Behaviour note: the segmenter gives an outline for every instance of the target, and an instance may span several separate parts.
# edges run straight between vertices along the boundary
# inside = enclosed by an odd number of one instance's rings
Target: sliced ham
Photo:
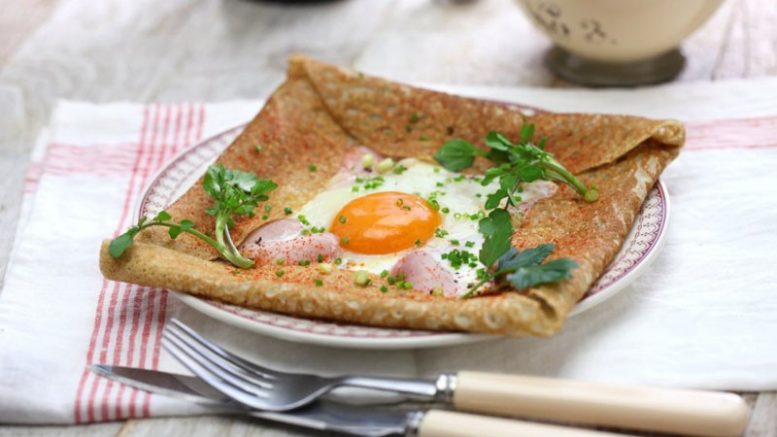
[[[291,219],[285,219],[267,223],[250,234],[239,248],[243,255],[254,259],[259,264],[266,264],[275,262],[279,259],[283,259],[286,264],[295,264],[302,260],[316,261],[320,254],[325,260],[332,260],[340,254],[339,240],[333,233],[319,233],[307,235],[302,235],[303,226],[299,221]]]
[[[375,173],[373,169],[383,157],[383,156],[368,148],[360,146],[348,152],[344,157],[341,169],[341,173],[347,173],[351,175],[364,176],[368,176]],[[365,155],[371,155],[373,164],[368,168],[363,167],[363,159]]]
[[[457,296],[464,293],[467,287],[467,283],[449,266],[431,252],[430,251],[421,249],[410,252],[399,260],[392,268],[391,274],[395,276],[400,273],[404,274],[405,280],[413,284],[413,289],[421,291],[430,292],[437,288],[441,288],[445,296]]]

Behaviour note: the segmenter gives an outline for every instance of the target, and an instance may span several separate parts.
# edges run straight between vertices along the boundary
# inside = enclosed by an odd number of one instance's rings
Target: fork
[[[448,401],[452,395],[451,376],[447,374],[441,375],[435,380],[372,376],[346,376],[326,377],[312,374],[283,372],[258,365],[229,352],[203,337],[177,319],[171,319],[163,334],[163,347],[196,375],[224,394],[251,408],[268,411],[286,411],[308,404],[337,387],[356,387],[415,396],[441,401]]]
[[[288,373],[264,367],[239,357],[204,338],[192,329],[176,319],[171,319],[163,334],[163,347],[201,379],[223,394],[242,404],[255,409],[269,411],[286,411],[308,404],[337,387],[359,387],[416,396],[453,405],[456,409],[475,412],[644,430],[707,436],[740,436],[747,423],[749,411],[741,397],[728,393],[599,384],[576,381],[462,371],[455,374],[441,374],[435,379],[417,379],[371,376],[345,376],[327,377],[304,373]]]

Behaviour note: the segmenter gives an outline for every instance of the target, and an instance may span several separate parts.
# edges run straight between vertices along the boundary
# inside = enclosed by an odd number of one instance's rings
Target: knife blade
[[[141,390],[199,404],[213,408],[219,413],[242,414],[270,421],[324,431],[333,431],[362,437],[382,437],[406,435],[416,427],[424,413],[374,408],[367,408],[326,400],[320,400],[306,407],[287,412],[264,412],[247,409],[230,400],[196,377],[152,370],[99,364],[91,365],[91,370],[99,375],[135,388]]]

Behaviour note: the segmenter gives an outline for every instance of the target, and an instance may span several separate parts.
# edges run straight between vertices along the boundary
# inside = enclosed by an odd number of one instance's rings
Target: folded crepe
[[[323,276],[310,267],[286,266],[283,278],[275,275],[276,266],[260,265],[244,271],[219,260],[216,251],[200,240],[185,234],[173,241],[162,228],[148,228],[122,257],[115,259],[108,254],[108,240],[102,245],[100,267],[106,278],[184,292],[237,305],[305,317],[385,327],[466,331],[516,335],[549,335],[560,329],[566,316],[618,252],[649,190],[684,142],[684,130],[680,122],[619,115],[550,113],[505,103],[461,97],[413,87],[361,74],[300,56],[290,58],[286,81],[276,90],[262,110],[217,160],[226,167],[256,173],[259,177],[274,180],[279,186],[270,196],[270,220],[283,217],[284,206],[298,211],[337,173],[346,154],[360,145],[392,157],[412,157],[429,161],[446,139],[461,138],[480,146],[488,131],[497,131],[516,139],[523,123],[534,123],[537,137],[547,138],[546,149],[585,183],[599,188],[600,200],[587,204],[569,187],[562,187],[552,196],[536,203],[517,228],[511,242],[518,249],[553,242],[557,247],[551,258],[568,257],[579,264],[569,280],[524,290],[464,299],[440,297],[422,293],[380,293],[377,288],[354,285],[352,271],[338,270]],[[175,220],[191,219],[203,233],[212,234],[213,218],[204,212],[213,203],[199,182],[166,209]],[[249,234],[267,222],[257,216],[238,218],[231,234],[237,245]],[[473,171],[482,172],[489,167],[487,160],[476,161]],[[413,114],[424,114],[410,130],[405,128]],[[314,277],[324,281],[321,287],[312,286]],[[317,172],[308,171],[308,163],[316,162]]]

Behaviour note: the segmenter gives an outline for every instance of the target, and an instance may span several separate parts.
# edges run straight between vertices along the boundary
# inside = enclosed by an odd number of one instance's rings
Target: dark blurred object
[[[685,65],[685,58],[677,48],[669,52],[650,59],[626,63],[608,63],[582,58],[558,46],[554,46],[546,55],[546,65],[558,76],[569,81],[594,87],[619,86],[628,86],[654,84],[671,81],[681,72]]]
[[[256,3],[265,3],[284,4],[295,5],[308,4],[331,3],[342,1],[343,0],[242,0],[244,1]]]

